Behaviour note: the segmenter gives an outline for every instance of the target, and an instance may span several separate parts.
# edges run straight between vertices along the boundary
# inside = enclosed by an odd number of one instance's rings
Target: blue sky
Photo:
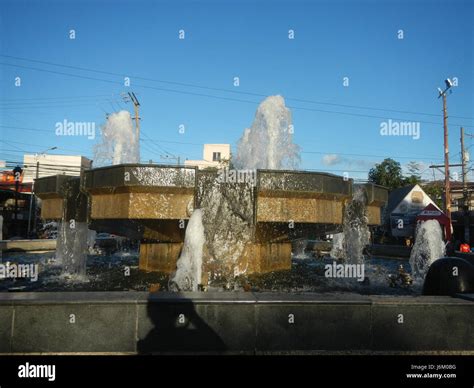
[[[135,91],[141,103],[142,131],[142,161],[160,161],[160,155],[169,154],[191,159],[201,158],[202,143],[231,143],[234,148],[244,129],[252,124],[256,109],[263,95],[281,94],[292,111],[296,143],[302,147],[302,168],[321,170],[341,174],[346,170],[352,178],[366,178],[369,167],[389,156],[404,164],[412,160],[424,163],[425,179],[432,175],[427,165],[443,161],[441,102],[437,97],[437,87],[443,87],[445,77],[457,78],[459,83],[448,97],[451,163],[459,163],[459,126],[464,125],[468,133],[474,134],[473,87],[474,5],[468,1],[241,1],[155,1],[45,1],[0,0],[0,148],[0,159],[11,161],[22,160],[22,152],[40,152],[49,147],[58,146],[56,153],[92,155],[93,140],[82,137],[55,136],[55,123],[63,120],[95,122],[98,127],[105,121],[105,112],[133,108],[121,100],[120,92]],[[417,141],[408,136],[380,136],[380,124],[390,118],[396,121],[420,122],[421,136]],[[123,76],[131,77],[131,87],[123,87]],[[101,71],[105,74],[65,67],[71,66]],[[383,109],[432,114],[425,115],[387,111]],[[179,29],[185,30],[185,40],[178,40]],[[234,77],[240,77],[240,87],[233,87]],[[289,29],[295,30],[295,39],[288,39]],[[179,124],[185,124],[185,134],[178,133]],[[75,30],[76,39],[68,39],[71,28]],[[349,77],[349,86],[343,86],[343,77]],[[20,76],[21,86],[15,86],[15,79]],[[403,30],[403,39],[398,39],[398,30]],[[30,131],[23,128],[35,128],[43,131]],[[466,146],[474,144],[467,137]]]

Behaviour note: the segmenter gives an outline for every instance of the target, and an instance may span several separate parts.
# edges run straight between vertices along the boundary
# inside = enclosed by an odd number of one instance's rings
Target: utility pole
[[[451,222],[451,204],[450,185],[449,162],[449,152],[448,137],[447,114],[447,102],[446,93],[443,93],[443,114],[444,136],[444,153],[445,175],[445,213]]]
[[[443,102],[443,115],[444,137],[444,156],[445,178],[445,211],[446,215],[449,219],[450,224],[451,222],[451,199],[450,186],[449,163],[449,147],[448,142],[447,105],[447,97],[446,92],[451,88],[452,84],[451,79],[446,79],[445,81],[446,87],[444,91],[438,88],[439,94],[438,98],[442,96]]]
[[[470,221],[469,212],[470,202],[468,197],[467,176],[467,161],[465,148],[464,141],[464,129],[465,128],[461,127],[460,132],[462,164],[462,171],[463,193],[463,205],[464,227],[464,242],[470,244]]]
[[[140,148],[140,123],[139,110],[140,104],[134,93],[135,92],[128,92],[128,95],[134,106],[135,120],[136,133],[136,137],[138,157],[138,163],[140,160],[140,156],[139,152]]]

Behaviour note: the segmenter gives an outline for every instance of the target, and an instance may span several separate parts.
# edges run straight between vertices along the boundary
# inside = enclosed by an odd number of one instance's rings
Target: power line
[[[94,69],[76,66],[60,64],[51,62],[14,56],[0,54],[0,56],[7,58],[59,67],[90,72],[100,74],[123,77],[124,76],[145,81],[149,81],[179,86],[196,88],[206,90],[259,97],[259,98],[268,96],[268,94],[256,92],[248,92],[224,88],[219,88],[187,83],[163,80],[123,73],[118,73]],[[289,100],[306,103],[321,105],[333,106],[356,109],[360,109],[391,112],[396,113],[422,115],[436,117],[443,117],[439,114],[402,110],[355,105],[334,103],[291,97],[284,97]],[[458,116],[451,115],[450,117],[455,118],[474,120],[474,117]]]
[[[92,106],[96,105],[96,103],[89,102],[91,103],[84,103],[76,104],[78,103],[68,104],[53,104],[30,106],[26,105],[24,106],[20,106],[10,107],[12,106],[4,107],[0,106],[0,110],[11,110],[9,111],[36,109],[46,109],[67,108],[75,108],[79,107]]]
[[[164,152],[169,153],[169,151],[158,145],[158,142],[166,143],[184,145],[188,145],[201,146],[204,144],[198,143],[183,142],[173,141],[167,141],[154,139],[150,138],[147,134],[143,132],[144,138],[145,139],[141,139],[141,143],[149,141],[156,145]],[[301,151],[301,153],[310,154],[322,154],[320,155],[334,154],[346,156],[370,157],[379,158],[384,158],[388,157],[387,155],[365,154],[344,153],[336,152],[310,151]],[[439,159],[435,156],[400,156],[394,155],[393,158],[400,159],[412,159],[414,160],[419,159],[428,160]],[[27,130],[31,131],[52,132],[49,130],[42,129],[36,128],[30,128],[0,125],[0,127],[4,127],[14,129]]]
[[[54,131],[52,130],[40,129],[36,128],[20,127],[15,126],[3,125],[0,124],[0,127],[3,128],[21,130],[31,131],[42,132],[46,132],[50,133]]]
[[[29,143],[19,142],[8,140],[9,141],[4,140],[0,140],[0,144],[1,142],[9,144],[13,146],[13,144],[20,144],[28,146],[39,147],[48,147],[48,145],[34,144]],[[80,152],[78,153],[91,152],[89,151],[74,149],[65,148],[61,147],[62,148],[58,148],[58,150],[63,151]],[[27,152],[27,153],[29,152],[25,151],[23,152]]]
[[[435,157],[431,156],[427,157],[413,156],[400,156],[380,155],[362,154],[342,153],[332,152],[310,151],[301,151],[301,153],[310,154],[334,155],[352,156],[363,157],[385,158],[390,158],[388,157],[399,159],[406,159],[417,160],[415,159],[432,160],[433,158],[438,159]]]
[[[99,95],[77,96],[69,96],[47,97],[24,98],[18,99],[0,99],[0,104],[22,104],[29,101],[34,101],[30,103],[39,103],[46,100],[71,100],[92,99],[96,100],[99,97],[110,97],[110,94],[103,94]],[[6,101],[8,102],[1,102]]]
[[[37,160],[30,162],[19,161],[15,159],[11,159],[13,160],[6,160],[5,163],[10,164],[23,164],[26,166],[36,166],[37,161],[38,163],[39,161],[42,166],[61,167],[70,168],[82,169],[87,168],[87,167],[76,165],[68,164],[52,163],[48,163],[43,161]],[[13,156],[16,158],[19,156]]]
[[[150,140],[162,143],[171,144],[189,145],[198,146],[203,146],[203,143],[196,143],[186,142],[174,141],[170,141],[158,139],[153,139],[149,138],[148,140]],[[143,141],[143,139],[140,140]]]
[[[356,117],[359,117],[388,120],[389,119],[401,121],[414,121],[426,124],[440,125],[440,123],[421,120],[408,120],[405,118],[382,116],[371,115],[349,112],[333,111],[295,106],[287,105],[287,108],[299,110],[323,113],[345,115]],[[258,104],[259,102],[228,97],[218,96],[200,93],[164,88],[155,87],[147,85],[141,85],[135,84],[134,87],[144,88],[154,90],[203,97],[211,98],[219,100],[236,102],[247,103],[254,105]],[[0,65],[23,68],[43,72],[44,72],[72,77],[123,85],[121,82],[86,76],[36,68],[27,66],[17,65],[4,63],[0,63]],[[474,125],[460,124],[451,124],[453,125],[474,128]]]
[[[148,135],[142,131],[142,135],[146,138],[140,140],[146,140],[151,141],[152,145],[153,144],[159,149],[167,154],[171,156],[175,156],[173,154],[160,145],[152,139],[148,137]]]

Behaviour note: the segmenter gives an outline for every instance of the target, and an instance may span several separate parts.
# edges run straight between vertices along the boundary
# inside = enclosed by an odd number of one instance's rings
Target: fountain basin
[[[366,296],[346,294],[193,293],[172,294],[164,293],[151,294],[142,292],[42,292],[38,293],[0,293],[0,352],[4,354],[27,353],[184,353],[188,352],[265,354],[292,353],[302,354],[321,353],[363,353],[474,354],[474,327],[471,321],[474,310],[474,295],[463,295],[463,299],[456,297],[410,297]],[[401,313],[404,323],[399,323]],[[452,330],[455,321],[456,330]]]

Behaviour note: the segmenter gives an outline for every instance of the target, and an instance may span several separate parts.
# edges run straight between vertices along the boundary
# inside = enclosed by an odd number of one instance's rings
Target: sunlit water
[[[300,162],[300,149],[293,141],[293,135],[294,131],[291,114],[290,110],[286,107],[283,97],[279,96],[269,96],[260,104],[256,112],[254,120],[251,127],[244,130],[243,134],[239,141],[234,162],[235,167],[239,169],[296,169]]]
[[[429,220],[418,224],[416,231],[415,243],[412,249],[409,262],[411,267],[412,272],[416,280],[423,280],[431,264],[438,259],[444,257],[445,253],[445,244],[443,238],[442,230],[440,224],[435,220]]]
[[[124,252],[119,251],[109,255],[87,255],[87,281],[79,281],[73,277],[68,277],[63,274],[59,265],[54,259],[55,252],[39,253],[5,253],[3,262],[34,263],[39,264],[39,278],[37,282],[32,282],[27,279],[3,279],[0,283],[0,291],[148,291],[153,290],[168,291],[170,276],[164,273],[140,271],[138,267],[138,251],[133,250]],[[325,267],[334,261],[329,255],[319,260],[307,254],[304,258],[293,258],[291,270],[279,271],[263,274],[241,275],[230,281],[214,281],[206,290],[213,291],[292,292],[316,292],[321,293],[336,292],[355,293],[367,295],[375,294],[382,295],[417,295],[421,293],[421,284],[408,287],[389,287],[388,274],[396,274],[401,263],[409,273],[411,268],[406,260],[398,259],[393,260],[372,258],[366,260],[365,269],[365,282],[359,282],[355,279],[325,278]]]

